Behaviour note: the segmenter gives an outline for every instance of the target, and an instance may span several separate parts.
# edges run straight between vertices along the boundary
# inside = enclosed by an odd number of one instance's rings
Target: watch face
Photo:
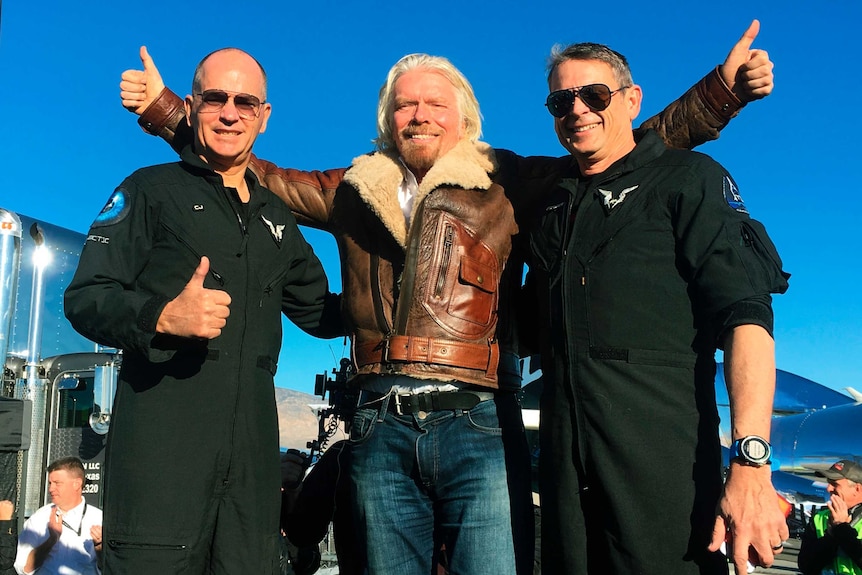
[[[768,462],[771,455],[771,448],[767,442],[761,438],[756,436],[750,436],[743,439],[740,444],[740,453],[745,459],[754,463],[762,464]]]

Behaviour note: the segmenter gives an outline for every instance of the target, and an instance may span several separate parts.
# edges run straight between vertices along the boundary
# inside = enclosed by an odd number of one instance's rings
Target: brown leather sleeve
[[[293,212],[299,223],[326,230],[335,190],[341,182],[346,168],[321,171],[305,171],[278,167],[274,163],[252,156],[250,167],[264,186],[283,199]],[[166,87],[159,96],[145,110],[138,119],[138,123],[146,132],[160,137],[178,151],[191,142],[193,135],[185,120],[185,112],[182,99]]]
[[[253,156],[250,167],[264,186],[284,200],[297,219],[298,223],[324,230],[329,230],[328,223],[336,190],[343,178],[346,168],[342,168],[322,171],[305,171],[287,168],[281,168],[270,162]]]
[[[682,149],[691,149],[701,144],[718,138],[720,132],[745,104],[737,98],[722,79],[717,66],[677,100],[673,102],[661,112],[645,121],[635,132],[641,132],[651,128],[661,136],[670,147]]]
[[[165,87],[157,98],[144,111],[138,119],[138,124],[148,133],[162,138],[178,151],[190,140],[191,132],[187,131],[182,138],[177,138],[177,131],[187,126],[185,119],[185,112],[182,99],[169,89]]]

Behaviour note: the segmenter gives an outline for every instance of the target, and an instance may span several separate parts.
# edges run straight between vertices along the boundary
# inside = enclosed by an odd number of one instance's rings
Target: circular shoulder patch
[[[121,187],[116,189],[93,223],[91,227],[99,227],[111,225],[118,223],[124,219],[128,214],[130,210],[130,195]]]
[[[730,207],[738,212],[747,214],[749,213],[746,207],[735,183],[729,176],[725,175],[723,178],[722,186],[724,198]]]

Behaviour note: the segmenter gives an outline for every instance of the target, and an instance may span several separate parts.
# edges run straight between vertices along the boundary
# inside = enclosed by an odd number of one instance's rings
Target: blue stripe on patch
[[[130,210],[130,199],[128,194],[122,187],[116,189],[93,223],[91,227],[99,227],[111,225],[118,223],[124,219],[128,214]]]

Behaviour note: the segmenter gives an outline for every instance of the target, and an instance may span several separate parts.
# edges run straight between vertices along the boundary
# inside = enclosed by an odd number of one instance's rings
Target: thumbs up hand
[[[759,33],[760,25],[759,20],[753,20],[750,26],[734,46],[721,66],[719,71],[722,78],[738,98],[744,103],[763,98],[770,94],[774,87],[773,64],[770,60],[766,51],[757,49],[752,50],[751,46]]]
[[[140,47],[140,56],[144,70],[129,69],[121,74],[120,95],[123,107],[138,115],[142,114],[146,109],[159,95],[165,87],[165,85],[153,60],[150,56],[145,46]]]
[[[230,313],[231,298],[226,291],[204,288],[204,280],[209,272],[210,264],[208,258],[204,256],[195,270],[191,278],[180,294],[166,305],[157,321],[156,332],[184,337],[211,339],[218,337]]]

